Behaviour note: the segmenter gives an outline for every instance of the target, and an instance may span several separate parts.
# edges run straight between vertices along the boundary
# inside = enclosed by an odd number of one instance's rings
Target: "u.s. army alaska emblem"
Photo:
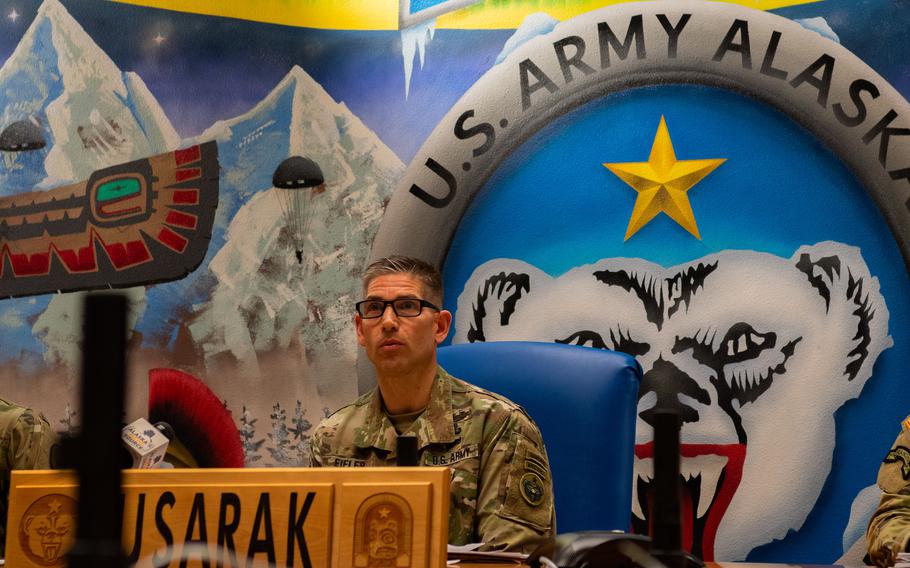
[[[21,519],[18,529],[19,542],[22,549],[31,561],[40,566],[64,566],[65,556],[74,542],[76,502],[71,497],[60,494],[49,494],[38,499],[30,505]]]

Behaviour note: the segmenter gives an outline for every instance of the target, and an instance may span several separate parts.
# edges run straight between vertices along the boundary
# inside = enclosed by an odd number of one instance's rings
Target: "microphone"
[[[138,469],[147,469],[156,467],[164,459],[169,442],[174,435],[172,427],[164,422],[159,422],[154,425],[144,418],[139,418],[124,427],[121,432],[121,440],[128,455],[124,458],[124,465],[129,468]]]
[[[418,465],[417,437],[412,435],[399,435],[397,438],[397,456],[396,465],[400,467],[403,466],[409,467]]]

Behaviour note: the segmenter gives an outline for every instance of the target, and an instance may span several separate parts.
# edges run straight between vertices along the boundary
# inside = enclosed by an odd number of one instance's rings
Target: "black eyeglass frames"
[[[440,308],[425,300],[416,298],[400,298],[402,299],[388,300],[370,299],[357,302],[355,305],[356,310],[361,317],[365,319],[372,319],[381,317],[384,313],[387,307],[391,305],[393,310],[398,317],[415,317],[420,315],[424,307],[439,311]]]

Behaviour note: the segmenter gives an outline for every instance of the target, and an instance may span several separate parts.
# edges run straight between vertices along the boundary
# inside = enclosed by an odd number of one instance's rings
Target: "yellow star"
[[[700,240],[700,237],[692,209],[686,192],[726,160],[725,159],[677,160],[665,121],[662,115],[653,143],[648,162],[622,163],[603,163],[605,167],[638,192],[624,240],[628,239],[660,213],[664,212],[686,230]]]

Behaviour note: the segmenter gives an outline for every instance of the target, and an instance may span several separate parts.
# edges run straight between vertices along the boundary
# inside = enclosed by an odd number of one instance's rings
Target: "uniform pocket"
[[[480,459],[475,457],[461,460],[449,466],[451,471],[449,530],[449,544],[466,544],[474,541],[474,522],[478,505],[478,480]]]

